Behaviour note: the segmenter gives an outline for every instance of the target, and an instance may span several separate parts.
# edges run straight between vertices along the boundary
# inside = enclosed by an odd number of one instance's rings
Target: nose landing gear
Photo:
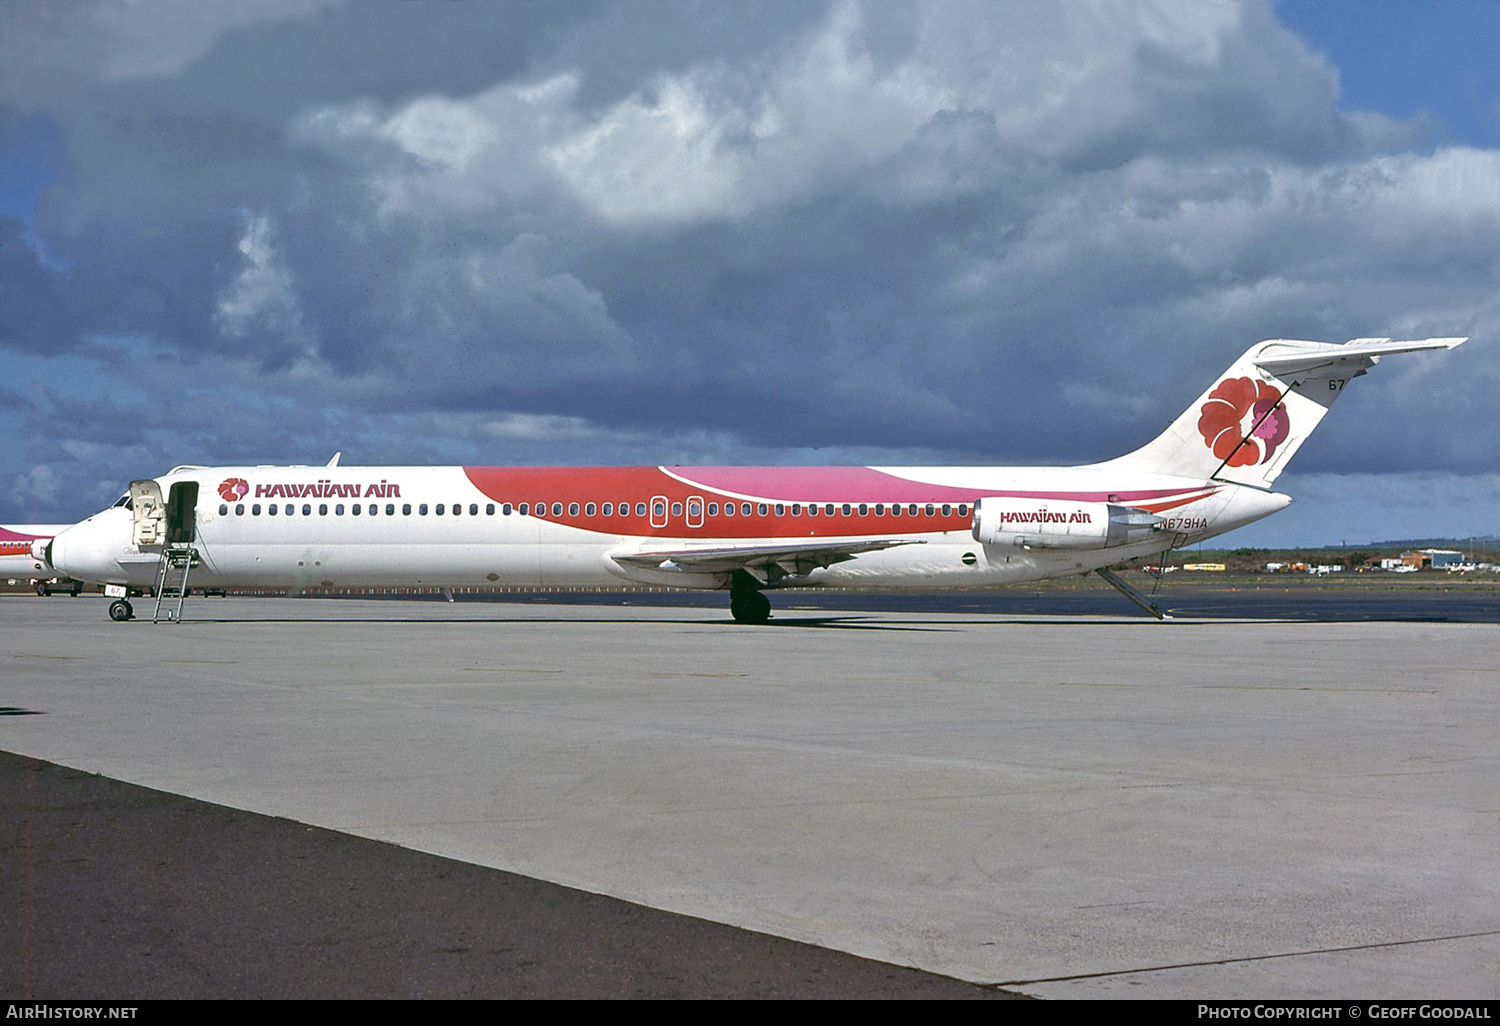
[[[119,599],[109,603],[108,614],[111,620],[117,622],[124,622],[134,618],[133,607],[127,599]]]

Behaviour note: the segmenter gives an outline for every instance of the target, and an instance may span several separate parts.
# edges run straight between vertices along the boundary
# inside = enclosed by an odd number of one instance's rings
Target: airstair
[[[163,619],[180,622],[185,599],[189,591],[188,583],[191,570],[202,562],[193,541],[165,544],[158,561],[154,589],[156,604],[153,616],[153,624]],[[175,598],[175,608],[170,602]]]
[[[145,479],[131,482],[130,488],[134,544],[143,551],[160,546],[153,591],[156,601],[152,622],[180,622],[192,570],[202,564],[202,554],[198,547],[196,515],[198,483],[191,481],[173,483],[169,497],[164,503],[160,484],[155,480]],[[128,599],[123,602],[124,612],[118,619],[130,619]]]

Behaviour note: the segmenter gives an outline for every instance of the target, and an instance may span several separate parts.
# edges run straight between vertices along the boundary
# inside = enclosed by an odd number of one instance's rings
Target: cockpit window
[[[113,504],[112,508],[117,508],[122,507],[128,509],[132,509],[131,496],[128,490]]]

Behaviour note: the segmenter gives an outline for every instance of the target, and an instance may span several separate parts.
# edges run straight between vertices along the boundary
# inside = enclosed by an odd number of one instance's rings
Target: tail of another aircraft
[[[1269,488],[1350,381],[1374,366],[1382,356],[1434,349],[1452,349],[1466,338],[1436,338],[1412,341],[1381,339],[1355,339],[1343,345],[1312,341],[1270,340],[1251,347],[1161,435],[1138,450],[1101,465],[1113,468],[1159,473]]]

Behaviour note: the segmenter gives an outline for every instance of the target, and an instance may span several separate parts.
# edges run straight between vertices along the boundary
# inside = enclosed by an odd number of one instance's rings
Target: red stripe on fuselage
[[[1170,501],[1158,502],[1147,502],[1139,503],[1137,507],[1152,513],[1160,513],[1186,505],[1209,497],[1216,493],[1219,489],[1210,489],[1201,493],[1196,493]]]
[[[28,546],[34,540],[50,538],[51,535],[24,534],[4,527],[0,527],[0,542],[25,542]]]
[[[533,514],[544,520],[602,534],[638,537],[789,538],[870,536],[883,537],[970,529],[973,502],[984,495],[1145,505],[1141,500],[1182,496],[1178,489],[1123,493],[1010,491],[924,484],[868,468],[779,468],[601,467],[495,468],[465,467],[464,472],[478,490],[497,503],[530,504]],[[658,498],[667,504],[666,525],[651,527],[651,503]],[[701,525],[688,523],[688,503],[696,498],[704,504]],[[629,505],[630,516],[602,515],[604,503]],[[726,502],[736,505],[733,517],[723,513]],[[647,516],[635,515],[637,504],[646,504]],[[550,512],[554,502],[562,504],[562,515]],[[744,502],[751,502],[751,516],[741,513]],[[719,513],[708,513],[708,503],[718,503]],[[1192,496],[1170,505],[1181,505],[1203,496]],[[589,502],[596,506],[593,517],[586,512]],[[569,514],[571,504],[578,503],[578,514]],[[537,512],[538,504],[545,504],[546,513]]]

